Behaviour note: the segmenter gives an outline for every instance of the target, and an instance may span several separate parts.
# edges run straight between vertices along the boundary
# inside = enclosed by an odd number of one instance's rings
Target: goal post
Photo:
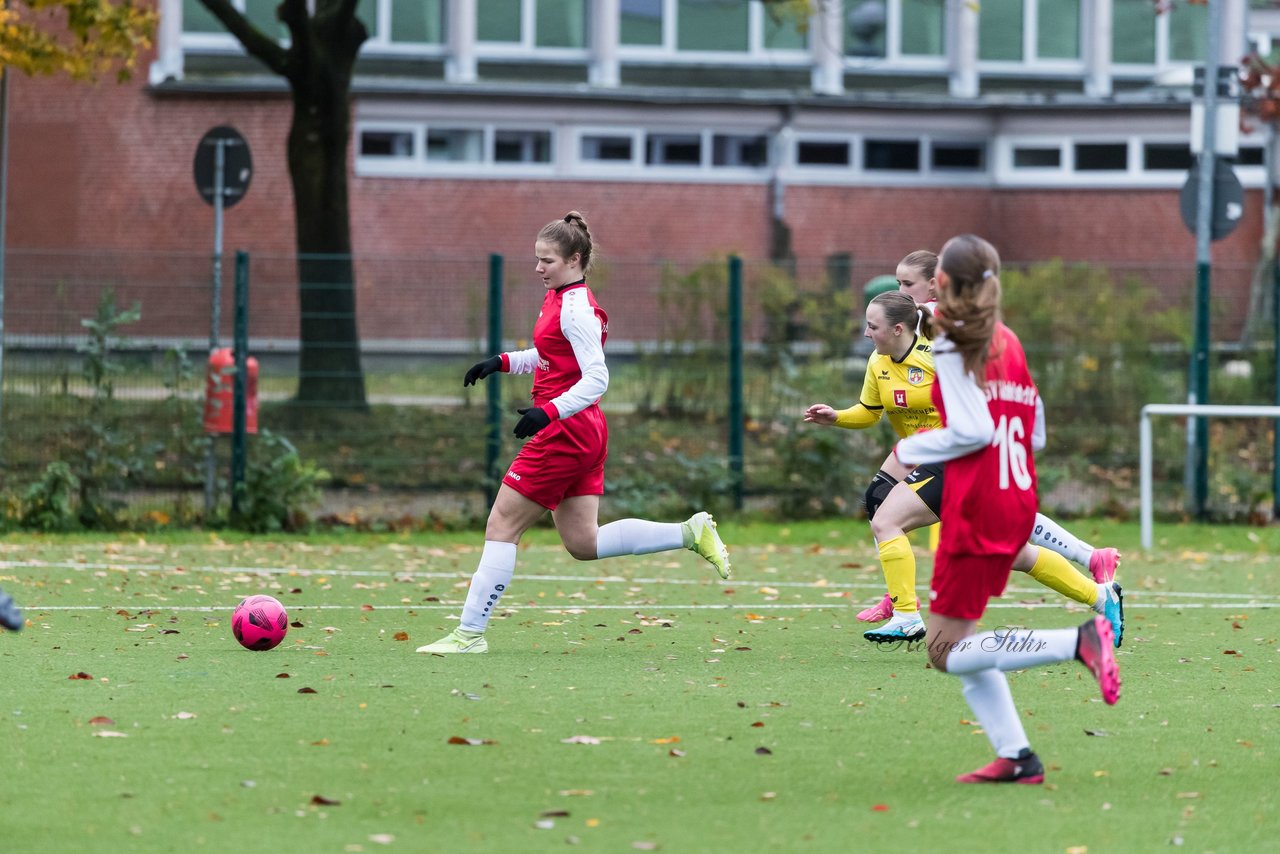
[[[1142,548],[1148,552],[1153,546],[1153,485],[1152,480],[1153,454],[1152,421],[1152,416],[1178,416],[1228,418],[1257,418],[1280,419],[1280,406],[1193,404],[1148,404],[1141,408],[1140,427],[1140,495],[1141,539]]]

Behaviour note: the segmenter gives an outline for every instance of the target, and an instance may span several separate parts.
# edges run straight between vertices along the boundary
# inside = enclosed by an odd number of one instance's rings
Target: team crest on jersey
[[[894,389],[893,392],[895,406],[902,408],[907,408],[907,399],[906,390],[900,389]]]
[[[922,369],[918,367],[910,367],[907,372],[907,381],[912,385],[919,385],[924,379],[924,373]]]

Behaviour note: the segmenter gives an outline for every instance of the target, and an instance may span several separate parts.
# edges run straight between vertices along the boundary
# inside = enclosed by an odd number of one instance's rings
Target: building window
[[[494,161],[498,163],[551,163],[551,133],[546,131],[496,130],[494,136]]]
[[[1023,0],[982,0],[979,13],[979,59],[987,60],[1021,61],[1023,57],[1023,35],[1024,19]]]
[[[426,160],[433,162],[483,162],[483,131],[474,129],[429,128],[426,139]]]
[[[743,52],[748,49],[749,19],[750,4],[731,0],[677,0],[677,49],[688,51],[734,51]]]
[[[877,140],[869,139],[864,142],[863,155],[863,168],[867,170],[910,171],[920,171],[920,144],[918,140]]]
[[[1037,16],[1036,43],[1038,59],[1081,59],[1081,3],[1075,0],[1035,0]]]
[[[649,134],[646,140],[645,163],[651,165],[696,166],[701,165],[701,155],[702,145],[700,136],[692,134]]]
[[[536,7],[535,44],[539,47],[572,48],[583,48],[586,44],[586,10],[584,0],[537,0]]]
[[[485,3],[476,3],[476,36],[478,41],[487,42],[507,42],[518,43],[522,41],[522,0],[489,0]]]
[[[934,142],[931,148],[931,169],[941,171],[985,171],[985,145],[978,143],[944,143]]]
[[[1061,167],[1061,147],[1019,146],[1013,149],[1013,165],[1015,169],[1044,169],[1049,168],[1056,169]]]
[[[1180,2],[1161,14],[1154,14],[1150,0],[1113,0],[1112,53],[1113,62],[1119,64],[1163,65],[1198,61],[1202,58],[1207,29],[1207,6]]]
[[[620,44],[627,45],[661,46],[663,42],[663,0],[620,0]]]
[[[630,163],[633,159],[633,140],[631,136],[613,135],[596,135],[584,135],[581,139],[580,158],[585,161],[616,163]]]
[[[796,160],[799,165],[814,166],[849,166],[851,162],[850,153],[850,144],[846,141],[834,141],[800,140],[797,145],[797,155]]]
[[[1076,171],[1123,171],[1127,169],[1128,147],[1126,143],[1075,143],[1074,148],[1074,167]]]
[[[389,0],[391,17],[390,22],[390,40],[395,43],[413,43],[442,44],[444,40],[443,27],[443,10],[444,0]]]
[[[1144,170],[1158,171],[1171,170],[1182,171],[1189,170],[1195,161],[1188,145],[1180,143],[1146,143],[1143,147],[1143,166]]]
[[[847,57],[882,58],[886,56],[887,17],[886,0],[866,0],[851,7],[846,6],[846,19],[844,29],[844,52]]]
[[[413,132],[409,130],[363,130],[359,137],[359,152],[361,157],[392,158],[414,158]]]
[[[713,165],[719,167],[742,167],[757,168],[768,166],[768,138],[762,135],[728,135],[716,134],[712,140]]]
[[[899,0],[901,7],[901,27],[902,31],[900,50],[903,55],[939,57],[944,55],[946,37],[945,18],[946,0]]]
[[[1241,166],[1261,166],[1265,165],[1265,153],[1263,147],[1259,146],[1240,146],[1236,163]]]
[[[586,0],[484,0],[476,3],[476,37],[479,42],[502,43],[541,48],[565,48],[582,49],[586,43]]]

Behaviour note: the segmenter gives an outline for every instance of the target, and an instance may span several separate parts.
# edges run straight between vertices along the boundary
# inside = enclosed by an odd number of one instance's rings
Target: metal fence
[[[214,302],[208,254],[8,252],[5,288],[0,489],[12,510],[51,461],[78,459],[94,426],[124,446],[114,487],[135,517],[201,519],[203,433],[200,422]],[[299,291],[297,258],[255,254],[250,266],[249,351],[259,361],[260,424],[328,471],[325,498],[316,512],[342,519],[445,519],[483,513],[486,487],[484,391],[461,387],[464,369],[487,353],[489,259],[485,257],[356,257],[355,262],[359,350],[368,408],[291,406],[299,381]],[[1023,339],[1048,408],[1050,445],[1038,459],[1044,505],[1055,512],[1133,512],[1137,501],[1138,415],[1146,402],[1185,402],[1194,264],[1189,261],[1163,266],[1008,263],[1004,275],[1007,320]],[[603,401],[612,428],[606,512],[676,512],[695,502],[728,509],[730,423],[728,271],[724,257],[691,260],[605,261],[590,281],[609,318],[610,388]],[[821,400],[843,407],[857,400],[868,350],[861,336],[866,283],[895,269],[896,260],[837,257],[782,265],[743,260],[743,477],[747,506],[792,515],[857,512],[864,485],[893,441],[886,424],[858,433],[800,425],[803,407]],[[1223,267],[1214,271],[1212,400],[1265,405],[1275,402],[1275,361],[1270,328],[1247,333],[1251,269]],[[1256,513],[1271,501],[1272,424],[1213,425],[1211,512],[1226,518]],[[506,263],[501,313],[505,348],[526,347],[542,296],[541,285],[523,259]],[[1173,424],[1157,438],[1156,499],[1162,512],[1182,508],[1186,434]],[[232,341],[232,258],[224,262],[218,337],[225,347]],[[502,376],[502,405],[509,414],[528,396],[529,378]],[[502,456],[515,454],[510,417],[502,432]],[[213,439],[224,473],[227,451],[220,437]]]

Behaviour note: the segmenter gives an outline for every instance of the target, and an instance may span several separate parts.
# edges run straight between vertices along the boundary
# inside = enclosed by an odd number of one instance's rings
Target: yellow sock
[[[916,567],[914,555],[907,537],[902,534],[878,545],[879,557],[887,586],[895,612],[917,612],[919,607],[915,591],[915,581]]]
[[[1097,602],[1098,592],[1095,582],[1078,571],[1062,556],[1045,548],[1037,547],[1038,555],[1036,562],[1028,574],[1039,583],[1073,600],[1092,607]]]
[[[928,545],[931,552],[936,552],[939,544],[941,523],[939,522],[928,527]]]

